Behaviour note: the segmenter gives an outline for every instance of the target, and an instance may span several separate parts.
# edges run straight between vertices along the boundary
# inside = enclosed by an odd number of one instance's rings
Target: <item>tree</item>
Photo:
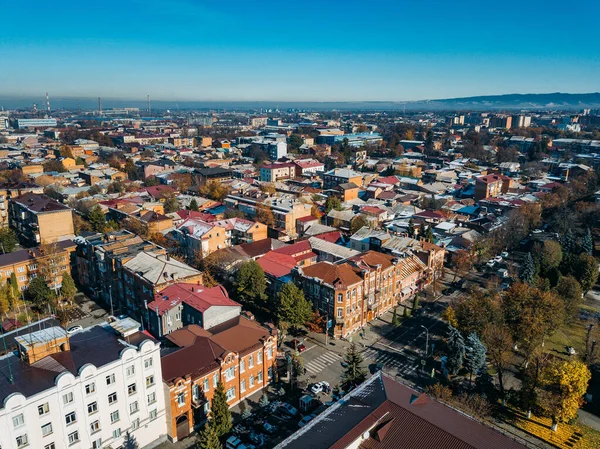
[[[416,234],[415,235],[416,230],[415,232],[414,220],[411,218],[410,217],[408,224],[407,234],[409,238],[414,238]]]
[[[271,209],[264,204],[260,203],[256,207],[256,213],[255,217],[256,221],[264,224],[270,227],[273,227],[275,223],[275,218],[273,213]]]
[[[456,318],[456,313],[453,307],[449,306],[442,312],[441,317],[451,326],[456,327],[458,326],[458,322]]]
[[[357,349],[356,344],[352,341],[347,351],[344,360],[347,366],[342,376],[343,387],[345,391],[349,389],[347,388],[356,386],[364,381],[367,376],[366,370],[362,367],[363,359]]]
[[[176,196],[174,195],[169,195],[165,200],[164,205],[164,209],[165,213],[172,213],[178,211],[180,208],[179,201],[178,201]]]
[[[418,310],[419,304],[419,297],[418,293],[414,295],[413,302],[413,311],[414,311]]]
[[[587,228],[585,233],[582,239],[581,246],[581,248],[582,252],[592,256],[593,253],[594,245],[592,236],[591,232],[589,228]]]
[[[455,271],[454,280],[455,282],[458,276],[464,276],[471,270],[473,265],[472,258],[468,251],[464,250],[458,250],[452,258],[453,267]]]
[[[0,248],[3,254],[9,253],[13,251],[18,243],[17,237],[14,231],[8,227],[0,229]]]
[[[293,153],[297,153],[299,149],[303,144],[304,143],[302,138],[299,134],[293,133],[287,140],[288,148],[289,152]]]
[[[533,281],[536,273],[534,259],[529,251],[526,255],[524,260],[520,268],[519,273],[519,278],[524,282],[531,284]]]
[[[571,322],[576,319],[579,313],[579,309],[583,301],[583,292],[580,284],[572,275],[560,278],[554,290],[556,296],[562,300],[564,304],[565,314],[565,318],[567,322]]]
[[[27,296],[34,306],[40,309],[53,302],[54,298],[54,294],[53,293],[42,276],[37,276],[29,282],[27,292]]]
[[[469,296],[460,300],[455,307],[455,316],[458,324],[456,327],[462,332],[467,335],[474,332],[481,336],[485,326],[489,323],[496,322],[501,317],[502,313],[497,292],[492,290],[488,291],[478,289],[474,289]]]
[[[323,333],[325,331],[325,327],[326,323],[325,318],[321,316],[318,310],[315,310],[310,318],[306,324],[306,328],[311,332],[319,333]]]
[[[62,284],[61,291],[62,297],[68,300],[69,302],[72,301],[76,293],[77,293],[77,289],[74,281],[72,277],[67,271],[62,273]]]
[[[458,373],[463,364],[463,360],[465,355],[465,348],[464,339],[458,330],[450,325],[449,328],[446,340],[447,348],[447,358],[446,367],[450,375],[454,375]]]
[[[216,433],[219,437],[227,433],[231,428],[231,416],[223,383],[219,380],[216,387],[213,398],[211,409],[211,418],[212,424]]]
[[[397,309],[396,306],[393,310],[392,324],[393,326],[397,326],[400,324],[400,320],[397,315]]]
[[[264,301],[267,297],[265,293],[266,289],[266,281],[263,269],[261,267],[256,261],[252,260],[243,264],[237,272],[235,283],[236,290],[241,299],[247,302],[254,303],[260,301]]]
[[[340,198],[334,195],[331,195],[327,197],[325,204],[325,214],[327,214],[332,210],[341,210],[341,203]]]
[[[495,323],[491,323],[484,328],[483,339],[486,345],[490,362],[496,371],[498,379],[498,384],[500,391],[500,396],[503,407],[505,404],[505,380],[504,376],[510,364],[510,358],[513,342],[510,332],[503,325]]]
[[[123,449],[139,449],[139,446],[134,435],[132,435],[128,430],[127,432],[124,440]]]
[[[67,171],[62,162],[63,161],[57,160],[59,159],[55,159],[47,162],[43,164],[43,168],[44,172],[57,172],[61,173]]]
[[[472,380],[473,373],[476,373],[485,366],[486,356],[486,348],[475,333],[471,333],[467,338],[465,346],[464,365],[470,375],[470,383]]]
[[[195,198],[192,198],[187,208],[188,210],[193,211],[199,211],[199,206]]]
[[[281,289],[277,295],[276,302],[276,314],[278,322],[283,321],[289,323],[292,327],[296,327],[306,323],[310,319],[312,311],[311,304],[305,299],[303,291],[298,288],[293,282],[287,282]]]
[[[8,296],[9,287],[7,286],[3,286],[5,287],[0,287],[0,314],[7,314],[11,309],[11,305]]]
[[[350,230],[351,234],[355,234],[357,232],[362,228],[366,226],[368,227],[369,226],[369,222],[367,218],[363,215],[362,214],[358,214],[357,216],[352,219],[351,224]]]
[[[99,233],[104,233],[106,226],[106,220],[105,216],[100,207],[100,206],[96,205],[89,211],[86,218],[87,218],[93,231]]]
[[[563,257],[561,245],[557,241],[551,240],[546,240],[543,244],[538,254],[541,273],[545,275],[549,273],[553,269],[557,268],[560,264]]]
[[[591,378],[591,373],[585,364],[578,360],[573,359],[568,361],[556,360],[548,365],[546,369],[542,372],[542,385],[544,389],[540,396],[540,404],[545,416],[551,417],[553,423],[552,427],[555,431],[559,422],[567,422],[577,417],[577,411],[583,404],[583,396],[587,390],[588,384]]]
[[[8,288],[7,297],[10,305],[10,309],[13,310],[17,304],[21,296],[21,292],[20,288],[18,284],[16,273],[13,271],[11,274],[10,278],[7,283]]]
[[[219,440],[219,433],[213,424],[214,423],[210,420],[205,423],[205,424],[201,431],[200,431],[198,435],[198,439],[196,449],[222,449],[222,446]]]
[[[431,243],[435,243],[435,240],[432,228],[431,226],[427,226],[424,231],[423,234],[423,238],[427,241]]]
[[[581,253],[575,261],[574,274],[579,281],[584,292],[586,293],[591,290],[596,283],[599,275],[598,262],[594,257],[586,253]]]

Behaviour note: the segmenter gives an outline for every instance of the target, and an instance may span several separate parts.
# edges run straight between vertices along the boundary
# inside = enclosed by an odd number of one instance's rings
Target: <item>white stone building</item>
[[[140,448],[151,448],[166,439],[165,403],[161,384],[162,376],[160,357],[160,344],[147,333],[139,331],[139,323],[128,318],[108,324],[95,326],[69,336],[61,327],[53,327],[17,337],[19,355],[11,353],[0,358],[0,448],[5,449],[70,449],[121,448],[128,438],[135,440]]]

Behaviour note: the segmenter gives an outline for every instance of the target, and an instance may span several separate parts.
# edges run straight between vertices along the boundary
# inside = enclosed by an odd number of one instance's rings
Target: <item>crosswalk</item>
[[[362,353],[362,357],[366,362],[374,360],[377,363],[382,363],[384,371],[396,370],[394,372],[403,375],[409,375],[415,371],[418,367],[418,362],[414,359],[406,356],[387,353],[374,348],[370,348]]]
[[[328,365],[335,363],[340,363],[342,357],[337,354],[332,352],[328,352],[305,364],[305,367],[308,373],[313,374],[319,373],[325,369]]]

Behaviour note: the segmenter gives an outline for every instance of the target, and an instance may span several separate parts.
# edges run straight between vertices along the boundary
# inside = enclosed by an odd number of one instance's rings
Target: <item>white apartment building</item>
[[[139,324],[128,317],[111,323],[95,326],[69,336],[60,326],[44,329],[16,338],[19,354],[10,353],[0,358],[0,448],[5,449],[77,449],[122,448],[128,439],[135,440],[139,448],[152,448],[166,439],[165,403],[162,388],[162,374],[160,356],[160,344],[147,333],[139,331]]]

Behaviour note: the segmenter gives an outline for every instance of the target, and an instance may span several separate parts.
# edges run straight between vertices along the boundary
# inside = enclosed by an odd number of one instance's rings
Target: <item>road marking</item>
[[[340,361],[342,357],[335,353],[330,352],[322,354],[313,360],[309,361],[305,365],[306,370],[311,373],[316,374],[322,371],[330,365],[336,363]]]

